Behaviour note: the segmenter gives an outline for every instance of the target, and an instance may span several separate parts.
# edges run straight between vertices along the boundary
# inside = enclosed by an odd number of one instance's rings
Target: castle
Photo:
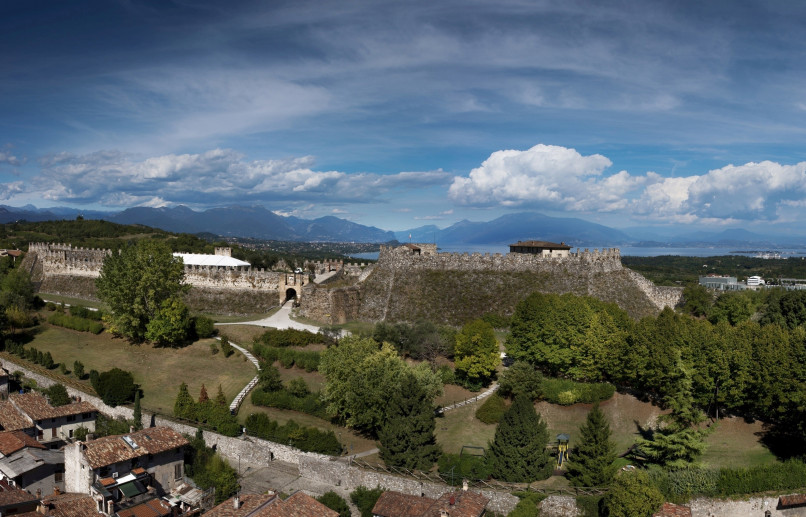
[[[329,284],[318,285],[309,281],[307,273],[272,271],[240,265],[206,265],[202,263],[185,263],[185,281],[192,286],[187,302],[195,310],[216,310],[238,314],[252,314],[267,311],[290,298],[299,299],[302,315],[328,323],[342,323],[349,320],[396,320],[435,316],[448,307],[444,321],[453,322],[491,312],[511,313],[516,302],[532,291],[584,294],[617,303],[637,318],[679,303],[681,289],[657,287],[642,276],[622,266],[619,249],[615,248],[570,251],[570,247],[529,241],[508,254],[440,253],[435,244],[406,244],[399,246],[381,246],[377,264],[345,264],[341,261],[312,262],[308,267],[318,273],[338,271]],[[111,250],[75,248],[68,244],[30,243],[25,265],[42,292],[85,298],[95,298],[94,282]],[[465,311],[456,311],[457,300],[470,307]],[[230,256],[227,248],[216,250],[220,257]]]

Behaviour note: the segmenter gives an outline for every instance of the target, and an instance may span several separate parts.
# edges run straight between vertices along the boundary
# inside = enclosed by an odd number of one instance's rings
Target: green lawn
[[[231,400],[256,374],[255,367],[238,352],[226,359],[220,352],[212,356],[210,349],[212,339],[200,341],[183,348],[155,348],[149,345],[132,345],[122,339],[117,339],[106,333],[95,335],[43,324],[33,340],[26,345],[51,353],[56,363],[65,363],[70,371],[75,360],[82,361],[87,373],[92,369],[103,371],[118,367],[132,372],[135,382],[139,384],[143,391],[142,405],[144,410],[170,415],[181,381],[187,382],[191,395],[197,398],[202,384],[206,386],[209,396],[214,398],[220,383],[227,399]],[[55,378],[60,376],[59,369],[50,370],[50,375]]]
[[[714,467],[750,467],[778,462],[776,458],[759,440],[763,432],[763,424],[757,421],[750,424],[739,417],[721,419],[707,439],[708,448],[700,460],[705,466]]]

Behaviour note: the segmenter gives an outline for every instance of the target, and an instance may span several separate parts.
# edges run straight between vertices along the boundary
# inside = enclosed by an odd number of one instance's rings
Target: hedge
[[[567,379],[544,378],[542,382],[542,394],[544,399],[549,402],[562,405],[571,405],[577,403],[592,403],[599,402],[610,399],[615,392],[615,388],[612,384],[606,383],[589,383],[579,382]]]
[[[303,397],[298,397],[293,395],[284,389],[273,391],[266,391],[259,389],[252,392],[251,400],[254,405],[271,407],[302,412],[308,414],[327,420],[329,416],[326,412],[326,404],[321,398],[318,392],[310,393]]]
[[[292,446],[304,451],[333,455],[339,455],[342,451],[342,446],[332,431],[321,431],[315,428],[301,426],[291,419],[284,425],[280,425],[263,413],[256,413],[248,416],[245,423],[247,434],[275,442]]]
[[[305,369],[307,372],[318,371],[321,353],[316,351],[309,351],[265,346],[258,343],[254,343],[252,352],[261,359],[271,363],[279,361],[284,368],[290,368],[294,366]]]
[[[51,324],[83,332],[90,332],[94,334],[99,334],[104,330],[103,323],[78,316],[74,316],[56,312],[49,317],[47,321]]]
[[[290,329],[269,329],[254,340],[254,344],[259,344],[270,347],[275,347],[279,348],[286,347],[304,347],[312,344],[325,342],[325,340],[321,335],[312,333],[304,330]]]
[[[494,393],[478,408],[475,414],[476,418],[486,424],[497,424],[500,420],[505,412],[507,407],[503,398]]]

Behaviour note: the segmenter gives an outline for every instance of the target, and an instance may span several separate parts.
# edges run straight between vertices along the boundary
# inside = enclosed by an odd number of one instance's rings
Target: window
[[[174,478],[177,480],[182,478],[182,465],[181,463],[177,463],[174,467],[175,471],[174,474]]]
[[[69,438],[72,438],[73,436],[73,432],[74,432],[71,428],[69,431]]]
[[[72,422],[76,421],[76,415],[68,415],[66,418],[67,422]]]
[[[54,474],[54,478],[55,482],[62,482],[64,474],[61,472],[57,472]]]

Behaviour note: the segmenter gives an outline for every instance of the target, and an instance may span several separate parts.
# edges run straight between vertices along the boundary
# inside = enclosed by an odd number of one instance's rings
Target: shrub
[[[77,360],[75,360],[73,366],[73,373],[77,379],[81,379],[83,378],[85,374],[84,367],[83,363]]]
[[[132,374],[129,372],[118,368],[114,368],[98,375],[97,380],[93,387],[102,399],[104,403],[113,407],[133,400],[136,388]]]
[[[496,329],[503,329],[509,327],[511,319],[510,317],[492,313],[487,313],[480,318],[489,324]]]
[[[85,307],[75,305],[77,306],[71,306],[70,310],[70,314],[76,317],[90,320],[101,321],[104,315],[102,311],[96,310],[91,310]]]
[[[98,334],[102,332],[104,328],[101,322],[81,317],[55,312],[46,320],[51,324],[83,332],[90,332],[94,334]]]
[[[578,402],[583,403],[592,403],[604,401],[612,397],[615,392],[615,388],[612,384],[606,383],[589,383],[579,382],[567,379],[544,378],[541,385],[542,394],[545,400],[552,403],[564,405],[570,405]]]
[[[210,346],[211,355],[214,355],[218,353],[219,351],[219,349],[216,343],[211,343]]]
[[[307,396],[310,392],[307,384],[303,378],[298,377],[290,380],[286,388],[289,393],[295,397],[301,398]]]
[[[443,365],[438,368],[437,372],[443,384],[456,384],[456,379],[454,370],[450,366],[446,365]]]
[[[329,491],[316,499],[321,503],[331,509],[339,513],[339,517],[351,517],[351,511],[346,501],[336,493],[333,491]]]
[[[372,517],[372,509],[377,502],[384,490],[383,488],[377,487],[373,489],[369,489],[363,486],[358,486],[354,491],[350,493],[350,500],[354,503],[361,513],[361,517]]]
[[[229,357],[233,354],[235,350],[230,343],[226,336],[221,338],[221,350],[225,357]]]
[[[507,408],[504,399],[494,393],[478,408],[474,416],[485,424],[496,424],[499,422]]]
[[[513,510],[513,511],[508,514],[508,517],[539,517],[540,512],[537,506],[542,500],[546,498],[546,495],[532,492],[516,492],[512,495],[516,495],[520,500]]]
[[[316,428],[299,426],[294,420],[289,420],[285,425],[280,425],[261,412],[247,417],[245,425],[247,430],[247,434],[279,443],[289,445],[304,451],[335,455],[341,453],[342,447],[335,435],[332,431],[320,431]]]
[[[87,435],[89,431],[86,427],[82,426],[81,426],[74,430],[74,438],[78,441],[82,441],[86,440]]]
[[[274,348],[285,347],[304,347],[311,344],[323,342],[323,336],[303,330],[291,329],[269,329],[255,339],[254,343]]]
[[[202,316],[198,316],[193,319],[193,327],[196,335],[199,339],[203,339],[211,337],[216,333],[216,331],[213,320],[210,318]]]
[[[534,366],[527,362],[523,361],[516,361],[502,373],[499,385],[499,395],[506,397],[513,397],[519,393],[523,393],[530,399],[535,400],[541,396],[543,379],[542,375]]]
[[[254,390],[251,397],[252,403],[256,405],[297,411],[312,415],[324,419],[330,418],[326,411],[326,404],[321,398],[318,392],[310,393],[303,397],[297,397],[284,389],[274,391]]]
[[[69,404],[71,400],[65,386],[57,383],[46,389],[44,393],[47,397],[51,405],[55,407],[63,406]]]

